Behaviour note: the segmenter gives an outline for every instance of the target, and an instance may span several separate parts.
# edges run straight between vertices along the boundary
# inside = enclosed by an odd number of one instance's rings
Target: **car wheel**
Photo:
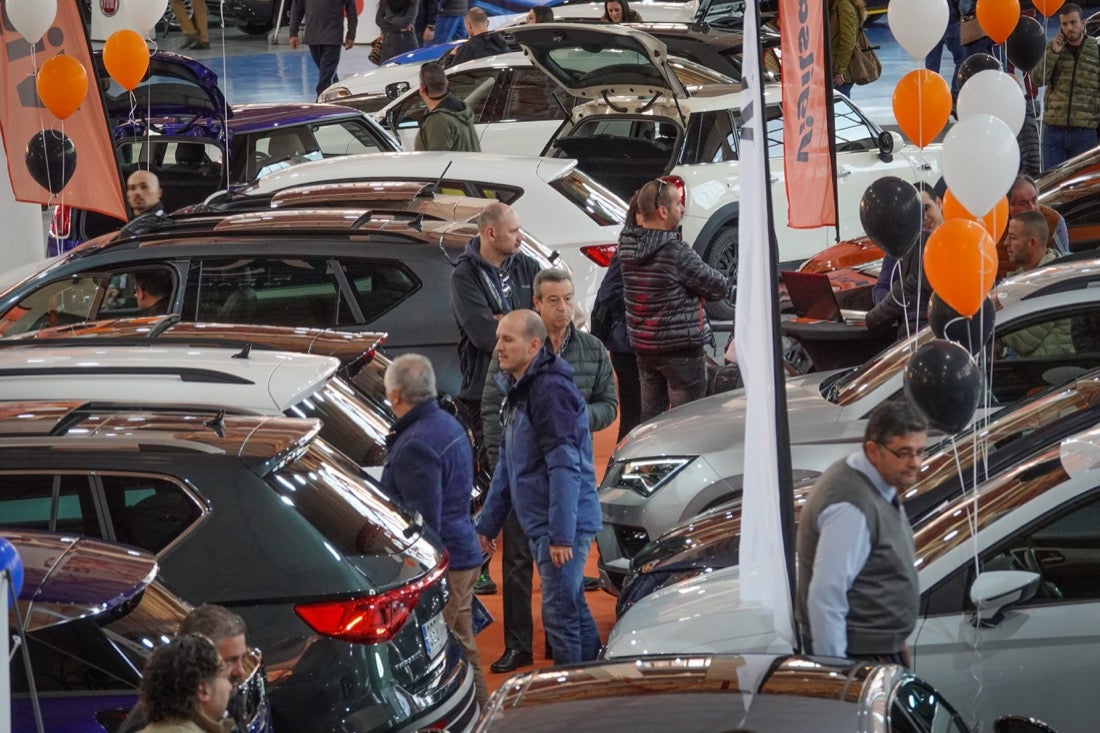
[[[736,281],[738,237],[738,230],[735,221],[733,225],[722,229],[710,243],[705,250],[703,258],[706,263]],[[708,316],[715,320],[732,320],[734,316],[734,307],[732,302],[726,301],[707,302],[706,308]]]

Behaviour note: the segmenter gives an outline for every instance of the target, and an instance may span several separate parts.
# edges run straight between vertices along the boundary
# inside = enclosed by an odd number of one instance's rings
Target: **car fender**
[[[739,202],[734,202],[723,205],[713,212],[699,231],[692,241],[692,248],[703,257],[707,247],[717,236],[721,230],[730,226],[736,226],[739,216]]]

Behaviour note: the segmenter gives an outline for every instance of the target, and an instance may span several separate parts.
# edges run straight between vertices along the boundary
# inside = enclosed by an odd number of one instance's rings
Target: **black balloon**
[[[910,183],[894,176],[886,176],[874,181],[863,194],[859,208],[861,222],[867,236],[882,250],[899,259],[916,243],[920,235],[922,224],[922,203],[919,191]]]
[[[46,129],[35,134],[26,145],[25,164],[33,179],[53,194],[57,194],[66,186],[72,177],[77,163],[75,146],[70,138],[60,131],[53,129]]]
[[[970,318],[964,317],[941,299],[937,294],[933,293],[929,310],[929,323],[934,334],[939,338],[958,343],[976,355],[992,336],[995,318],[993,301],[987,296],[979,312]]]
[[[982,381],[980,371],[975,361],[965,348],[950,341],[937,339],[921,347],[910,359],[904,375],[904,390],[907,398],[921,410],[928,419],[931,425],[949,434],[957,433],[968,424],[978,405]]]
[[[1046,38],[1042,28],[1038,21],[1026,16],[1021,16],[1016,27],[1006,41],[1006,50],[1009,61],[1024,73],[1034,69],[1043,58],[1045,53]]]
[[[991,55],[983,53],[979,53],[970,56],[959,65],[957,72],[957,79],[958,89],[961,90],[966,81],[971,77],[981,71],[988,70],[1002,70],[1001,63]]]

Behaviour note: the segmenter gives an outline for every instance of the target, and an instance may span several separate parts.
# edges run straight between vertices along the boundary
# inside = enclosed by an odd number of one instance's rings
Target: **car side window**
[[[936,690],[918,678],[907,676],[895,689],[893,699],[890,705],[889,721],[891,733],[968,733],[968,729],[954,709],[946,703]]]
[[[1060,373],[1050,371],[1057,368],[1074,368],[1084,371],[1100,366],[1100,306],[1086,306],[1074,309],[1063,308],[1039,314],[1021,322],[1010,330],[1000,328],[992,346],[995,357],[991,382],[993,395],[1004,404],[1021,399],[1030,393],[1050,386],[1053,380],[1063,379]]]
[[[839,97],[834,97],[835,138],[837,152],[878,151],[877,135],[864,118],[848,101]]]
[[[0,335],[14,335],[49,327],[79,323],[89,320],[99,292],[106,289],[103,276],[82,276],[47,283],[24,297],[0,317]]]
[[[699,163],[716,163],[737,160],[736,141],[730,116],[726,109],[703,113],[701,132]]]
[[[557,119],[564,119],[566,110],[571,109],[573,98],[566,94],[547,76],[536,69],[518,68],[514,70],[513,82],[509,88],[502,121],[533,121]]]
[[[774,105],[766,107],[766,120],[765,118],[767,143],[768,143],[767,152],[769,159],[781,158],[784,154],[784,137],[782,109],[779,105]]]
[[[1032,605],[1100,599],[1100,491],[1096,491],[1085,501],[1058,513],[1018,533],[982,559],[983,570],[1022,570],[1038,573],[1041,577],[1040,586],[1034,598],[1023,605]]]
[[[193,263],[183,307],[184,318],[191,320],[325,328],[343,325],[353,325],[359,322],[349,303],[342,295],[330,260],[290,257],[246,258],[208,259]]]
[[[4,473],[0,477],[4,490],[0,499],[0,527],[70,533],[83,536],[102,539],[104,534],[96,512],[94,500],[88,478],[84,475],[44,473],[18,474]]]
[[[475,122],[480,121],[500,71],[479,70],[475,72],[468,72],[448,75],[450,93],[463,100],[473,113]],[[398,128],[418,127],[423,119],[427,111],[423,101],[417,92],[413,92],[407,96],[405,100],[394,108],[395,118]]]
[[[363,153],[378,152],[381,148],[369,125],[360,120],[343,120],[333,123],[315,123],[311,129],[322,156],[326,158]]]
[[[179,484],[157,477],[107,474],[100,477],[117,541],[145,549],[153,553],[159,553],[180,536],[203,515],[200,507]]]
[[[372,260],[345,260],[343,264],[346,276],[354,291],[366,322],[369,323],[394,307],[420,288],[421,283],[412,272],[399,262]]]

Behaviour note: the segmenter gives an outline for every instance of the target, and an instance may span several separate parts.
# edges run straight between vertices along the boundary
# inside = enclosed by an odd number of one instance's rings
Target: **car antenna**
[[[224,438],[225,428],[225,410],[219,410],[215,416],[203,424],[203,426],[212,429],[218,438]]]
[[[430,187],[425,192],[422,188],[422,192],[417,195],[419,196],[422,194],[427,197],[427,196],[434,197],[438,192],[443,179],[446,175],[453,163],[453,160],[449,160],[440,175]]]
[[[161,317],[158,323],[151,329],[148,335],[149,339],[154,339],[158,337],[165,331],[172,326],[180,322],[181,319],[179,314],[172,314]]]
[[[418,213],[408,224],[409,227],[418,232],[422,232],[422,227],[424,219],[423,214]]]
[[[241,350],[241,351],[233,355],[231,358],[238,359],[246,359],[250,358],[250,354],[253,347],[251,343],[247,343]]]

